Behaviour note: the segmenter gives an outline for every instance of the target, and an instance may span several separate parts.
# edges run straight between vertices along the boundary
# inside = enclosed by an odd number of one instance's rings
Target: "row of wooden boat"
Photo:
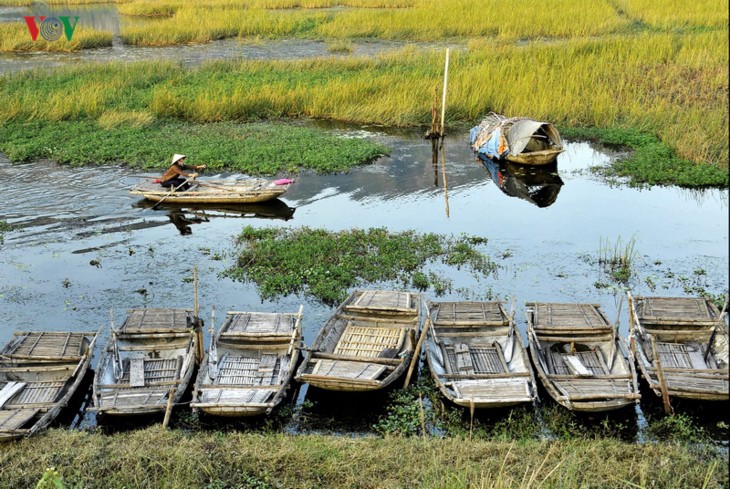
[[[440,391],[455,404],[472,409],[502,407],[535,402],[538,398],[537,377],[553,400],[574,411],[611,411],[640,401],[636,362],[645,380],[668,406],[671,397],[705,400],[728,400],[728,329],[722,312],[709,300],[697,298],[633,298],[629,295],[630,334],[628,344],[622,341],[616,328],[595,304],[526,303],[528,346],[524,344],[515,322],[514,307],[509,313],[502,302],[428,302],[424,308],[419,294],[400,291],[367,290],[352,293],[323,326],[310,349],[302,346],[302,306],[297,313],[275,313],[228,311],[223,325],[215,332],[215,312],[211,316],[209,348],[203,357],[202,322],[190,309],[132,309],[118,329],[112,320],[110,339],[104,349],[93,382],[93,412],[110,416],[165,413],[165,422],[191,382],[196,365],[200,366],[193,390],[192,408],[214,415],[248,416],[268,413],[283,400],[293,379],[326,390],[363,392],[387,388],[405,375],[407,385],[424,342],[428,367]],[[30,435],[48,425],[68,402],[88,369],[98,333],[19,332],[0,352],[0,440]]]

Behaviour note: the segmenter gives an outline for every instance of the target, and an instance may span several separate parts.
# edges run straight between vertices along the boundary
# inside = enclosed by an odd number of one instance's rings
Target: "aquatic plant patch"
[[[212,170],[231,170],[253,175],[270,175],[311,170],[321,173],[342,172],[355,166],[368,163],[390,151],[387,147],[362,138],[345,138],[320,130],[285,124],[262,123],[244,124],[227,123],[207,124],[195,124],[180,122],[151,121],[145,114],[116,114],[107,120],[107,127],[101,128],[92,121],[60,121],[52,123],[34,122],[26,124],[14,122],[0,126],[0,149],[13,161],[25,161],[41,158],[47,158],[63,164],[86,165],[121,163],[146,169],[166,168],[171,154],[184,153],[197,164],[205,164]]]
[[[578,140],[584,139],[599,141],[603,144],[630,149],[628,154],[617,159],[607,166],[592,167],[591,171],[609,178],[616,177],[626,177],[632,186],[653,185],[678,185],[684,187],[728,187],[728,170],[710,165],[698,165],[686,159],[679,158],[665,142],[650,134],[630,129],[567,128],[562,132],[565,137]]]
[[[343,301],[349,288],[385,282],[395,283],[397,287],[428,289],[434,280],[443,280],[439,275],[429,276],[422,273],[427,264],[436,262],[456,268],[462,266],[481,276],[496,273],[497,265],[478,248],[486,243],[486,239],[467,236],[452,237],[431,233],[423,234],[413,231],[391,232],[383,228],[358,229],[336,232],[311,228],[285,229],[255,228],[248,225],[237,238],[239,248],[236,266],[226,271],[226,275],[235,279],[257,283],[262,298],[267,299],[294,293],[304,293],[331,305]],[[417,276],[418,286],[413,285]]]

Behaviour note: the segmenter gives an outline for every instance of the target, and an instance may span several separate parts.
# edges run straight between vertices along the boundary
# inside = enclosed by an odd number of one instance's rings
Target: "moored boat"
[[[578,303],[563,304],[557,303],[526,303],[529,348],[534,367],[542,384],[553,399],[564,407],[574,411],[597,412],[615,410],[639,401],[640,397],[633,362],[627,361],[622,343],[616,329],[606,318],[598,305]]]
[[[123,323],[117,330],[111,325],[111,337],[103,351],[93,382],[93,406],[90,410],[100,414],[116,416],[161,413],[166,412],[179,401],[190,382],[196,362],[196,330],[199,321],[190,310],[170,308],[131,309]]]
[[[562,139],[556,127],[551,123],[537,121],[522,117],[515,117],[509,118],[492,112],[487,115],[478,126],[473,127],[470,132],[470,145],[480,158],[503,159],[516,163],[530,165],[541,165],[554,162],[558,155],[564,151]]]
[[[250,179],[228,180],[200,179],[202,180],[191,180],[191,187],[186,190],[177,190],[165,188],[154,182],[146,182],[135,187],[130,190],[131,195],[139,195],[151,201],[181,204],[240,204],[264,202],[277,198],[287,191],[293,181],[288,179],[271,180],[265,179]]]
[[[199,371],[194,390],[192,408],[214,415],[235,417],[250,416],[270,413],[285,397],[300,358],[302,306],[298,313],[228,312],[226,320],[216,335],[212,334],[210,346]]]
[[[423,334],[427,335],[426,355],[431,374],[440,390],[446,397],[457,405],[470,408],[498,408],[533,402],[537,399],[537,389],[534,376],[526,350],[515,324],[513,315],[506,314],[502,302],[434,302],[429,304],[429,312]]]
[[[31,435],[48,426],[68,404],[71,398],[77,390],[89,368],[98,333],[62,332],[16,332],[13,339],[0,350],[0,442]]]
[[[414,293],[395,291],[367,291],[354,291],[338,308],[321,329],[311,348],[307,350],[304,360],[295,377],[298,381],[308,383],[315,387],[328,390],[357,392],[378,390],[389,386],[403,375],[408,367],[417,342],[420,326],[420,296]]]
[[[725,401],[729,400],[728,339],[728,326],[725,320],[726,303],[722,313],[710,299],[687,297],[633,297],[628,293],[632,345],[642,376],[658,396],[666,396],[667,405],[670,397],[709,401]]]

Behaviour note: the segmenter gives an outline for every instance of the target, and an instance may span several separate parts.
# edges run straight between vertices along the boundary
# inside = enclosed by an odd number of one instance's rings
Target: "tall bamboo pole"
[[[442,98],[441,124],[440,132],[442,139],[444,135],[444,126],[445,118],[446,102],[447,88],[448,78],[449,56],[450,50],[448,47],[446,50],[445,66],[443,91]]]

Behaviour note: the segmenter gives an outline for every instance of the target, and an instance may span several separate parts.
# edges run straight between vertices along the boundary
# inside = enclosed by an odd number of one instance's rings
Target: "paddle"
[[[509,328],[508,337],[504,352],[505,361],[508,363],[512,361],[511,360],[513,355],[514,345],[514,334],[516,327],[514,322],[515,314],[515,297],[513,294],[512,298],[511,309],[509,317]]]
[[[190,181],[195,179],[197,177],[193,176],[189,176],[185,181],[178,186],[173,188],[166,194],[156,203],[150,209],[155,210],[160,204],[164,202],[164,200],[189,182]]]
[[[612,370],[616,353],[617,334],[617,330],[619,326],[619,320],[623,302],[623,295],[622,295],[619,303],[614,324],[612,328],[612,337],[611,348],[609,352],[608,365],[607,364],[609,373]]]
[[[712,348],[712,344],[714,341],[717,331],[718,326],[720,325],[723,320],[723,318],[727,309],[728,303],[728,297],[726,294],[726,300],[717,322],[713,327],[712,333],[708,342],[704,356],[704,361],[707,362],[710,353]]]
[[[423,327],[418,341],[414,349],[410,364],[404,384],[404,388],[408,387],[413,372],[415,367],[419,360],[421,348],[426,335],[426,328],[432,326],[431,318],[428,301],[425,305],[426,313],[426,319]]]

